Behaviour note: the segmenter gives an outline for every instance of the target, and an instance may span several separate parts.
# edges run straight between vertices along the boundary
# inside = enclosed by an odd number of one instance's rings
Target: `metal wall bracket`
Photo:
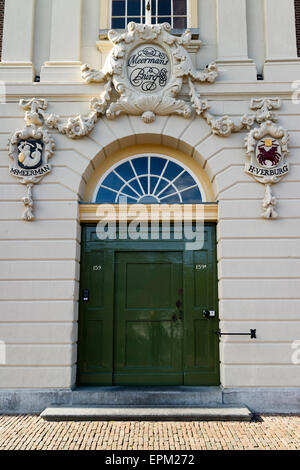
[[[250,336],[251,339],[255,339],[257,338],[256,333],[256,329],[250,329],[250,333],[222,333],[220,330],[216,331],[216,334],[219,336],[227,335],[232,336]]]

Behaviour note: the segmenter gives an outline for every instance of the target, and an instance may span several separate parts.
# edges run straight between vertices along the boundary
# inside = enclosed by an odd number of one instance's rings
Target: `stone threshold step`
[[[213,407],[152,407],[124,406],[120,407],[110,406],[53,406],[49,407],[42,412],[40,416],[47,421],[185,421],[183,420],[194,421],[250,421],[252,417],[252,413],[247,407],[241,406],[227,406],[225,405]]]

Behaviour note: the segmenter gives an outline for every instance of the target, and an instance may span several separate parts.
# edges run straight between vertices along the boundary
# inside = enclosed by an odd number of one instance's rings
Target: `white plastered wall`
[[[257,341],[246,337],[222,337],[220,346],[221,358],[221,383],[226,388],[255,387],[269,387],[282,388],[300,386],[300,366],[292,363],[292,342],[300,339],[300,214],[300,165],[298,157],[300,145],[300,106],[291,103],[290,96],[282,87],[281,94],[282,102],[279,123],[290,130],[290,174],[274,187],[280,219],[271,221],[260,218],[264,188],[244,173],[245,152],[243,132],[225,139],[211,135],[210,128],[200,117],[188,121],[180,117],[158,117],[155,123],[146,125],[137,117],[120,117],[116,121],[100,120],[89,137],[74,142],[54,132],[56,150],[52,160],[53,170],[34,190],[36,221],[29,223],[21,220],[23,208],[21,201],[25,188],[8,174],[7,140],[10,132],[23,126],[23,115],[13,97],[2,108],[0,144],[0,248],[1,268],[0,307],[0,340],[6,344],[6,363],[0,366],[0,389],[27,388],[69,388],[75,384],[76,366],[80,247],[80,228],[78,218],[78,200],[83,197],[86,184],[98,164],[118,149],[137,144],[157,144],[179,149],[196,160],[204,168],[212,183],[216,198],[219,202],[218,245],[218,264],[221,330],[228,332],[247,332],[252,328],[257,328]],[[237,119],[248,110],[249,97],[244,94],[232,96],[225,86],[218,84],[213,95],[210,86],[204,86],[203,93],[209,95],[212,111],[218,114],[228,113]],[[88,97],[84,101],[73,96],[58,100],[51,98],[48,110],[70,116],[88,108]],[[58,90],[50,86],[42,90],[50,96]],[[24,94],[24,87],[18,91],[14,85],[12,96]]]

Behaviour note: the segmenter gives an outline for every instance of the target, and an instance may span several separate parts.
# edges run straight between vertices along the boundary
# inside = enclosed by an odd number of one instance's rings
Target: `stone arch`
[[[207,201],[213,202],[217,200],[218,188],[212,184],[215,175],[208,162],[209,153],[206,149],[208,141],[215,140],[217,148],[224,144],[224,140],[211,135],[211,131],[207,124],[200,119],[189,120],[175,116],[157,118],[156,122],[146,127],[138,117],[121,116],[115,121],[110,121],[105,118],[100,119],[91,135],[87,138],[76,142],[75,147],[79,144],[81,153],[84,151],[89,161],[82,174],[82,179],[78,191],[81,197],[82,201],[89,202],[91,193],[91,188],[103,170],[113,164],[116,160],[124,158],[132,152],[139,153],[143,151],[159,151],[163,154],[176,157],[190,166],[204,184],[206,189]],[[200,151],[203,145],[204,152]]]
[[[134,146],[127,147],[111,154],[108,158],[103,159],[90,177],[85,187],[83,202],[92,202],[95,191],[102,177],[109,172],[111,168],[121,163],[131,157],[150,154],[160,156],[164,156],[176,162],[192,174],[200,186],[203,199],[204,202],[214,202],[215,200],[211,184],[209,179],[202,167],[192,158],[181,151],[172,147],[155,144],[138,144]]]

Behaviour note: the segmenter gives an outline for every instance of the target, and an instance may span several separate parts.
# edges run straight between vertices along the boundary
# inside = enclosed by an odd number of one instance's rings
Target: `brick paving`
[[[245,449],[286,450],[291,449],[300,450],[300,416],[262,416],[261,421],[251,422],[136,422],[46,422],[37,416],[26,415],[16,416],[2,415],[0,419],[0,450],[220,450]]]

